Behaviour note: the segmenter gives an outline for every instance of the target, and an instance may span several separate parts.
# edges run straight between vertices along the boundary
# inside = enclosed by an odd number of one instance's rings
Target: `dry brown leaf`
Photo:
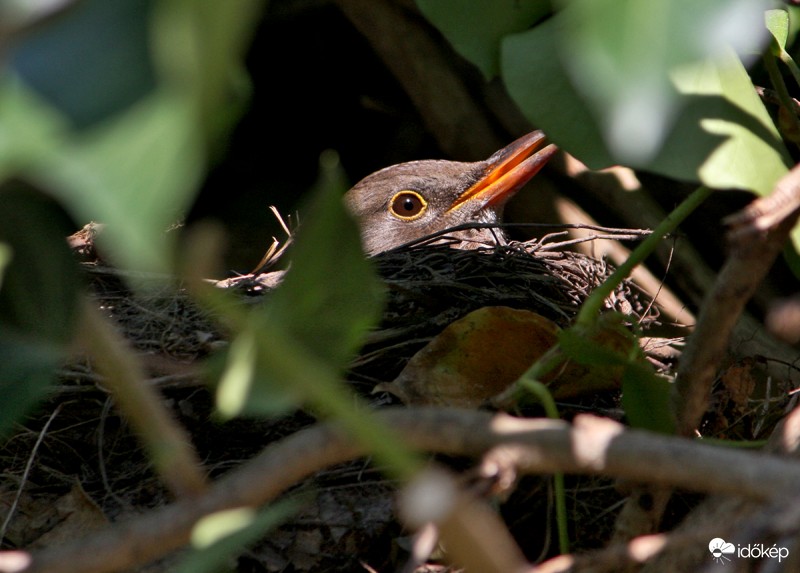
[[[54,502],[52,510],[58,519],[52,528],[43,533],[34,541],[30,543],[29,548],[47,547],[77,538],[89,531],[100,529],[108,524],[108,520],[100,509],[86,493],[79,483],[75,483],[72,489]]]
[[[748,402],[756,386],[756,380],[753,373],[754,363],[753,359],[744,359],[739,362],[730,366],[721,376],[721,380],[726,389],[731,400],[740,410],[744,410],[748,406]]]
[[[476,407],[505,389],[516,380],[546,351],[556,343],[558,330],[557,325],[545,317],[530,311],[498,306],[478,309],[451,324],[413,357],[394,381],[376,386],[375,391],[386,391],[398,397],[406,404]]]

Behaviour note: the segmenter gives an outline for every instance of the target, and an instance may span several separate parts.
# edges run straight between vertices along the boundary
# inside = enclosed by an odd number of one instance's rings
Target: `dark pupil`
[[[418,196],[410,194],[404,194],[396,197],[393,202],[392,209],[397,215],[411,217],[419,214],[423,208],[423,204]]]

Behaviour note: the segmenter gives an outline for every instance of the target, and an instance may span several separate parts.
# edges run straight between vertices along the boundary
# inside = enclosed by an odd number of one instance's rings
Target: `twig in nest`
[[[29,456],[13,501],[0,528],[0,544],[4,539],[10,523],[15,513],[33,464],[33,462],[53,420],[58,416],[64,404],[62,403],[57,406],[48,418],[44,426],[40,432]]]
[[[257,265],[249,274],[254,275],[262,274],[279,260],[293,241],[294,229],[289,226],[275,206],[269,207],[287,237],[282,244],[276,237],[273,237],[273,241],[265,254]]]

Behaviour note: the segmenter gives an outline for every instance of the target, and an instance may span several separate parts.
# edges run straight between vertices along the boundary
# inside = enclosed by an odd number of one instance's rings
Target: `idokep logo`
[[[714,538],[709,543],[709,549],[715,562],[724,564],[732,559],[726,556],[735,553],[735,546],[731,543],[727,543],[721,538]]]
[[[760,544],[735,545],[720,538],[715,538],[710,541],[708,546],[713,559],[717,563],[724,564],[732,560],[729,556],[735,556],[739,558],[747,558],[762,559],[767,558],[778,559],[779,563],[789,555],[789,550],[785,547],[778,547],[777,545],[767,546]]]

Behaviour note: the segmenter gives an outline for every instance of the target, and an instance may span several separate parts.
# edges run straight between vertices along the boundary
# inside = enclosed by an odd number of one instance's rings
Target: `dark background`
[[[268,207],[273,204],[285,215],[298,208],[301,198],[317,179],[319,154],[328,148],[338,152],[350,184],[381,167],[412,159],[446,157],[425,127],[405,91],[384,66],[365,39],[332,3],[322,2],[273,1],[269,4],[246,60],[253,84],[253,102],[232,134],[224,155],[210,174],[188,221],[209,217],[222,219],[231,234],[227,260],[231,270],[246,271],[255,266],[274,236],[283,235]]]

